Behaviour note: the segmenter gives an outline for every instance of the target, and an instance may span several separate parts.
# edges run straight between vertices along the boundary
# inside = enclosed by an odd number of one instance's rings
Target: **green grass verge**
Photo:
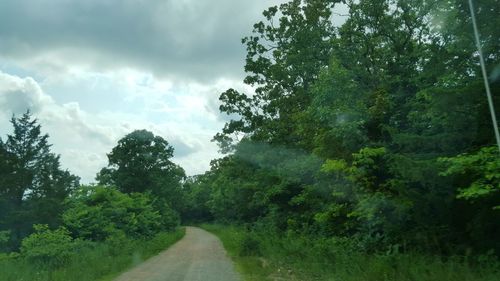
[[[332,238],[328,239],[310,238],[293,235],[278,236],[273,234],[253,231],[246,231],[240,227],[209,224],[205,224],[200,226],[215,234],[220,238],[228,252],[235,262],[238,270],[243,276],[245,280],[257,281],[264,280],[321,280],[344,281],[471,281],[495,281],[500,280],[500,264],[495,257],[487,256],[471,261],[464,257],[449,257],[445,259],[441,257],[414,253],[365,254],[354,249],[347,239]]]
[[[153,238],[148,240],[128,240],[116,241],[105,243],[86,243],[77,251],[73,254],[63,267],[57,268],[47,268],[41,265],[36,265],[20,257],[14,258],[0,257],[0,281],[18,281],[22,280],[31,281],[106,281],[111,280],[120,273],[138,264],[165,249],[179,240],[185,235],[185,228],[180,228],[173,232],[160,233]]]
[[[274,272],[273,267],[266,266],[264,261],[261,257],[255,256],[244,256],[240,254],[241,250],[241,242],[245,234],[242,229],[231,226],[227,226],[211,224],[202,224],[200,227],[218,236],[222,242],[224,247],[236,265],[237,270],[241,273],[246,281],[260,281],[265,280]]]

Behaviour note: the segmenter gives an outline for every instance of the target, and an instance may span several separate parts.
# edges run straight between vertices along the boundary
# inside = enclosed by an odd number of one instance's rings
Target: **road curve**
[[[219,239],[211,233],[196,227],[186,227],[186,234],[181,240],[166,250],[117,277],[114,281],[240,281],[241,279],[235,271],[232,263],[225,251]]]

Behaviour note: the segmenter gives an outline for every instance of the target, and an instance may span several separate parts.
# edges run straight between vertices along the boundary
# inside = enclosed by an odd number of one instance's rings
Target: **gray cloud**
[[[195,152],[196,150],[194,147],[190,146],[182,141],[175,139],[177,140],[169,141],[169,143],[174,149],[174,156],[180,158],[185,157]]]
[[[146,121],[136,121],[130,124],[117,125],[117,121],[127,118],[119,113],[101,117],[88,113],[81,109],[78,103],[74,102],[59,104],[41,89],[39,84],[31,77],[22,78],[4,73],[0,69],[0,138],[10,133],[12,129],[8,121],[12,114],[21,114],[30,108],[41,124],[43,132],[48,133],[50,137],[49,142],[54,144],[53,151],[61,155],[62,165],[82,177],[83,182],[92,182],[96,172],[107,164],[106,154],[114,147],[119,139],[135,129],[147,128],[167,139],[174,148],[175,159],[181,161],[190,161],[194,163],[187,167],[187,172],[191,174],[204,169],[198,164],[206,159],[190,159],[193,155],[204,149],[203,144],[198,142],[194,136],[190,141],[189,132],[182,132],[170,129],[160,125],[154,125]],[[187,133],[187,135],[179,135],[179,133]]]
[[[241,37],[250,33],[253,23],[259,19],[263,9],[279,1],[220,0],[216,1],[202,0],[86,0],[2,0],[0,4],[0,52],[2,56],[17,59],[30,59],[37,58],[46,63],[77,63],[93,66],[100,69],[127,66],[132,66],[151,71],[160,76],[178,76],[200,80],[209,80],[220,76],[233,77],[241,76],[245,49],[240,42]]]

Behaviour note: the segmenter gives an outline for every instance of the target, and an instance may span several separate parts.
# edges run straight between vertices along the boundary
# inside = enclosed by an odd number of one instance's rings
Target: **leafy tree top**
[[[173,156],[174,148],[164,139],[146,130],[136,130],[119,140],[117,145],[108,155],[108,167],[102,169],[97,176],[97,180],[102,184],[115,185],[122,191],[127,193],[152,191],[153,193],[160,194],[167,186],[177,185],[185,175],[184,171],[181,167],[170,161]]]

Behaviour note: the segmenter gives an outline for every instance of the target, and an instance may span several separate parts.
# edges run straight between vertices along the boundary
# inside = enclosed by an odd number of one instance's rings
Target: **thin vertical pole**
[[[500,153],[500,135],[497,122],[490,88],[483,56],[482,51],[477,24],[472,0],[468,0],[469,4],[473,26],[475,38],[476,43],[479,54],[481,68],[484,82],[487,96],[489,105],[490,112],[494,129],[496,139],[498,147]]]

